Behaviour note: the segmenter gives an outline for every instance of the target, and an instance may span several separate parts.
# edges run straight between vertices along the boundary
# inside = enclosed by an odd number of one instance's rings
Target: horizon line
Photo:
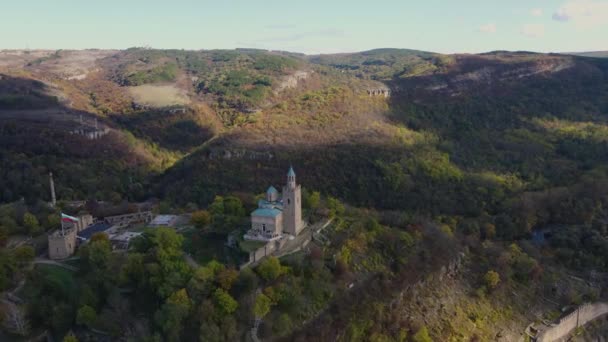
[[[271,52],[283,52],[297,54],[301,54],[306,56],[327,55],[354,54],[380,50],[405,50],[443,55],[485,54],[498,52],[548,54],[566,54],[589,53],[608,52],[608,50],[594,49],[575,51],[542,51],[520,50],[505,50],[501,49],[477,51],[478,52],[439,52],[410,48],[382,47],[350,51],[310,53],[305,52],[276,49],[259,48],[249,47],[219,48],[165,48],[161,48],[146,46],[132,46],[125,48],[97,48],[93,47],[81,48],[32,48],[28,47],[24,48],[0,48],[1,52],[10,51],[88,51],[92,50],[109,51],[125,51],[131,49],[168,50],[195,51],[226,51],[253,50]]]

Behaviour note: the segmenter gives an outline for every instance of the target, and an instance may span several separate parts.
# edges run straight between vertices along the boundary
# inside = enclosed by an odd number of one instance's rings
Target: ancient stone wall
[[[608,314],[608,303],[596,303],[592,304],[584,304],[568,315],[560,319],[558,323],[540,332],[537,338],[537,342],[552,342],[559,341],[568,337],[569,334],[577,328],[584,325],[589,322],[602,316]]]
[[[367,89],[367,94],[370,96],[382,96],[386,98],[390,97],[391,93],[391,90],[387,88],[381,88],[377,89]]]

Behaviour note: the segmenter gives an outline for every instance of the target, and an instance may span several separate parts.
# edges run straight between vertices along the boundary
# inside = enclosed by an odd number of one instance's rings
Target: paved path
[[[53,260],[45,259],[36,259],[32,262],[35,264],[43,264],[54,265],[74,272],[78,271],[78,268],[70,265],[59,262]]]
[[[285,243],[285,245],[280,249],[273,253],[274,256],[281,257],[295,253],[299,251],[304,247],[312,240],[313,234],[317,234],[327,227],[331,223],[333,219],[329,219],[324,222],[320,222],[305,228],[299,235],[292,240]]]

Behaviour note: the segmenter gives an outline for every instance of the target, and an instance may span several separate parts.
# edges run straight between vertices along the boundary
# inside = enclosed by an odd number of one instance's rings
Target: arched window
[[[289,206],[290,202],[290,199],[287,199],[287,203]]]

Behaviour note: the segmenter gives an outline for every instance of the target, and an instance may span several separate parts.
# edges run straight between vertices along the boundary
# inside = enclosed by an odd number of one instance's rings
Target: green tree
[[[58,228],[59,227],[61,223],[61,219],[59,215],[55,214],[49,214],[47,217],[47,219],[48,227],[52,229],[54,228]]]
[[[253,308],[253,312],[256,318],[262,318],[266,316],[270,311],[271,306],[272,302],[271,299],[262,293],[258,295],[257,294]]]
[[[220,288],[215,290],[213,297],[216,304],[221,311],[226,314],[231,314],[238,308],[238,304],[230,294]]]
[[[327,205],[330,213],[330,217],[337,217],[343,215],[345,211],[345,208],[343,204],[337,199],[333,197],[328,197],[327,201]]]
[[[213,201],[209,207],[209,210],[213,217],[214,218],[217,216],[223,216],[224,214],[224,198],[221,196],[216,196]]]
[[[245,210],[241,201],[239,198],[233,196],[229,196],[224,199],[224,214],[227,215],[235,217],[241,217],[245,216]]]
[[[15,249],[13,253],[16,260],[19,264],[23,265],[28,263],[32,261],[35,257],[35,251],[33,247],[25,245],[15,248]]]
[[[220,263],[213,261],[206,265],[195,270],[193,275],[189,281],[188,286],[189,292],[194,296],[200,297],[204,297],[210,294],[212,290],[213,286],[213,280],[215,279],[216,271],[215,265]]]
[[[122,284],[134,286],[137,288],[142,287],[145,281],[145,276],[144,255],[140,253],[129,253],[126,262],[122,266],[120,276],[120,280]]]
[[[500,277],[498,273],[492,270],[489,270],[484,276],[484,282],[487,288],[490,289],[495,289],[498,285],[500,282]]]
[[[37,220],[36,216],[28,212],[26,212],[23,216],[23,223],[29,234],[33,235],[37,235],[42,232],[41,231],[38,219]]]
[[[111,256],[111,247],[110,243],[108,239],[103,237],[107,234],[95,234],[91,239],[88,245],[86,250],[88,265],[94,269],[92,270],[97,270],[106,269]]]
[[[181,288],[185,287],[188,279],[190,278],[192,269],[188,265],[183,258],[183,253],[181,248],[183,241],[183,236],[177,233],[174,229],[160,227],[145,232],[134,244],[134,249],[139,252],[146,254],[146,271],[147,285],[151,287],[151,290],[155,291],[160,299],[166,298],[174,292]]]
[[[320,204],[320,198],[321,200],[320,192],[317,191],[310,193],[304,189],[302,194],[303,200],[303,204],[304,208],[312,210],[314,210],[318,208]]]
[[[78,309],[77,313],[76,322],[77,324],[86,326],[91,329],[94,325],[97,319],[97,314],[93,308],[87,305],[85,305]]]
[[[273,328],[273,332],[278,336],[282,336],[286,335],[291,332],[292,326],[292,321],[288,314],[284,313],[282,313],[277,319],[274,323],[272,327]]]
[[[282,271],[282,267],[278,258],[273,256],[271,256],[262,261],[257,268],[258,273],[264,280],[268,281],[272,281],[276,279],[280,276]]]
[[[8,228],[4,226],[0,226],[0,247],[4,247],[7,244],[9,236],[9,230]]]

